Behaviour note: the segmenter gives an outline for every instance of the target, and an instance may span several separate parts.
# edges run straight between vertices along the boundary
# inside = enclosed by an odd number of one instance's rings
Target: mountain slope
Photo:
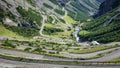
[[[98,17],[111,10],[119,6],[120,4],[120,0],[105,0],[100,2],[103,2],[100,4],[99,11],[94,17]]]
[[[117,32],[118,32],[119,26],[116,26],[120,23],[113,23],[115,22],[114,19],[118,18],[119,20],[119,11],[116,10],[118,9],[111,10],[114,8],[116,8],[119,4],[119,0],[110,0],[108,3],[108,0],[0,0],[0,19],[1,25],[2,25],[7,29],[15,33],[25,37],[32,37],[41,35],[42,36],[48,37],[48,36],[60,38],[65,38],[70,39],[68,38],[73,38],[72,35],[73,35],[75,26],[78,25],[78,27],[81,23],[85,23],[83,26],[83,30],[84,30],[82,34],[80,31],[80,36],[87,39],[88,40],[97,40],[101,42],[119,41],[120,40],[115,37],[118,37],[118,35],[117,35],[112,39],[105,41],[107,39],[101,39],[102,36],[102,38],[107,35],[108,32],[110,35],[111,36]],[[93,19],[92,16],[96,14],[98,17],[97,19]],[[103,16],[99,17],[99,16],[103,14],[104,14]],[[108,11],[109,11],[111,12],[105,13]],[[111,6],[110,8],[107,6]],[[5,25],[3,24],[7,24],[7,26]],[[83,33],[86,32],[85,35]],[[31,33],[27,35],[27,33]],[[103,8],[101,7],[106,6]],[[116,5],[113,4],[116,3]],[[105,31],[103,30],[106,29]],[[106,36],[105,38],[107,38]],[[33,33],[34,32],[36,33]],[[111,33],[112,32],[114,33]]]
[[[90,22],[83,25],[83,30],[88,30],[86,31],[87,33],[82,32],[82,34],[80,31],[79,35],[82,37],[91,41],[94,40],[96,40],[103,43],[116,41],[120,41],[120,37],[119,39],[120,35],[120,25],[119,27],[120,23],[120,7],[119,7],[115,9],[110,11],[107,13],[103,15],[95,20]]]
[[[90,22],[88,22],[83,25],[83,30],[85,31],[81,31],[79,34],[80,36],[86,39],[91,41],[96,40],[103,43],[116,41],[120,41],[119,36],[120,38],[120,33],[119,29],[120,31],[120,25],[119,27],[120,23],[120,9],[119,4],[120,6],[120,0],[107,0],[103,1],[100,2],[102,2],[100,6],[99,11],[96,16],[99,17]]]
[[[89,19],[91,15],[92,15],[97,12],[98,8],[99,8],[99,4],[98,1],[94,0],[90,1],[92,0],[46,0],[48,1],[40,0],[41,1],[37,0],[34,2],[36,2],[36,6],[40,8],[39,9],[43,8],[41,9],[45,8],[43,9],[47,10],[47,13],[50,13],[51,15],[51,13],[59,16],[60,18],[61,16],[62,15],[58,15],[60,14],[53,9],[58,9],[59,11],[64,12],[64,9],[67,10],[69,16],[76,20],[79,20],[77,21],[81,20],[85,21],[87,17],[87,19]],[[80,15],[82,16],[79,16]]]
[[[0,0],[0,8],[2,9],[1,12],[3,14],[0,19],[3,24],[6,24],[12,26],[17,26],[12,29],[19,27],[15,30],[12,30],[9,28],[7,26],[7,29],[10,29],[12,31],[14,31],[18,33],[22,31],[17,30],[19,29],[20,26],[20,29],[22,29],[22,27],[26,27],[28,29],[30,28],[32,30],[36,29],[39,30],[40,28],[40,34],[43,33],[47,35],[49,35],[61,37],[70,37],[71,33],[72,33],[74,28],[73,29],[74,24],[79,24],[79,21],[86,21],[87,19],[91,19],[91,17],[90,16],[97,12],[97,11],[99,4],[96,0],[93,1],[89,0],[56,0],[19,0],[21,1],[15,0]],[[6,23],[6,19],[8,19],[12,20],[11,23]],[[44,18],[43,16],[46,16],[47,18],[48,19],[44,21],[46,23],[43,23]],[[12,24],[17,24],[15,25],[10,25]],[[77,3],[77,7],[76,5]],[[72,21],[69,21],[70,20]]]

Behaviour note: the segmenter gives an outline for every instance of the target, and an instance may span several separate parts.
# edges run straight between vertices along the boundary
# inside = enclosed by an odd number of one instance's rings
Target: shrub
[[[43,3],[44,6],[50,9],[53,9],[53,7],[45,3]]]
[[[38,35],[39,35],[39,30],[34,29],[36,28],[32,28],[20,27],[12,26],[4,25],[5,27],[6,28],[22,36],[27,37],[32,37]]]
[[[0,8],[0,23],[4,17],[4,13],[5,14],[2,8]]]
[[[4,41],[3,46],[11,47],[12,48],[16,48],[16,45],[14,45],[7,39],[5,40]]]
[[[35,7],[35,3],[31,0],[26,0],[28,3]]]
[[[29,51],[33,48],[25,48],[24,51]]]
[[[47,21],[49,23],[51,23],[53,20],[54,19],[50,16],[48,16]]]
[[[44,33],[47,34],[52,34],[58,32],[62,32],[65,31],[59,28],[56,28],[52,27],[54,28],[45,27],[44,29]]]
[[[63,23],[66,23],[65,20],[64,20],[60,18],[59,20]]]
[[[65,13],[65,12],[59,9],[54,9],[55,12],[61,15],[64,15]]]
[[[37,48],[33,50],[35,51],[33,52],[40,52],[38,53],[42,52],[42,48]]]
[[[51,54],[55,54],[55,52],[48,52]]]
[[[41,16],[39,12],[37,12],[34,10],[30,8],[27,10],[29,11],[27,11],[20,6],[19,6],[16,8],[19,13],[21,14],[22,18],[29,22],[32,21],[36,21],[36,24],[41,25],[42,16]]]
[[[58,54],[59,54],[59,51],[55,52]]]
[[[29,46],[33,46],[33,43],[31,42],[28,43]]]
[[[56,0],[48,0],[51,2],[56,5],[59,5]]]

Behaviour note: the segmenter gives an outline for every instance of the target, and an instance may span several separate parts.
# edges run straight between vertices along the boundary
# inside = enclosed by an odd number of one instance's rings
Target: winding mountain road
[[[45,24],[46,19],[47,21],[47,16],[42,14],[42,19],[43,17],[41,28],[39,32],[41,36],[44,36],[42,32],[44,28]]]
[[[61,64],[63,65],[57,64],[45,63],[41,63],[27,62],[16,61],[4,59],[0,58],[0,67],[2,68],[9,67],[7,68],[20,67],[26,67],[30,68],[28,67],[33,68],[31,67],[36,68],[62,68],[66,67],[75,68],[93,68],[91,67],[100,68],[119,68],[118,64],[117,66],[116,66],[112,65],[114,66],[108,65],[100,65],[102,64],[98,65],[93,63],[93,65],[73,65],[75,64],[71,65],[67,64],[69,65],[64,64],[66,65]],[[4,53],[3,52],[6,54],[9,53],[14,54],[13,53],[17,55],[18,56],[23,55],[28,57],[26,58],[34,59],[45,60],[49,59],[47,60],[62,61],[75,61],[75,60],[74,60],[70,59],[59,58],[47,56],[34,54],[23,52],[12,50],[4,49],[0,49],[0,52]],[[100,61],[102,60],[103,61],[109,58],[110,59],[117,58],[113,56],[115,56],[119,55],[120,57],[119,51],[120,53],[120,49],[103,57],[99,59],[91,60],[93,61],[97,61],[95,60]],[[81,60],[77,60],[76,61],[82,62],[83,61],[84,62],[88,62],[88,59],[87,61]],[[9,55],[11,54],[7,54]],[[111,58],[112,57],[114,58]]]
[[[116,51],[120,51],[120,49],[120,47],[116,47],[118,48],[113,48],[109,49],[96,52],[85,54],[74,54],[68,53],[64,53],[62,54],[66,57],[69,57],[72,58],[70,57],[75,58],[90,58],[102,53],[103,53],[115,50],[115,49],[119,49],[119,50]],[[115,54],[117,54],[120,58],[120,54],[118,54],[118,52],[115,52]],[[115,55],[111,55],[114,53],[110,54],[111,57]],[[109,60],[111,59],[107,58],[105,58]],[[98,61],[99,61],[99,60],[98,59]],[[100,59],[100,61],[101,61],[101,60]]]
[[[6,49],[0,48],[0,54],[5,55],[9,55],[7,56],[11,55],[9,56],[22,57],[31,59],[42,60],[49,60],[62,61],[76,61],[72,59],[61,58],[49,56],[42,55],[30,53],[24,52],[13,50]],[[90,58],[96,56],[98,54],[106,52],[113,51],[114,50],[116,50],[115,51],[104,56],[100,58],[96,59],[95,60],[95,61],[102,61],[109,60],[120,57],[119,51],[120,53],[120,47],[119,47],[115,48],[114,48],[101,51],[87,54],[74,54],[64,53],[64,56],[68,57],[72,58],[70,57],[77,58]],[[78,61],[88,61],[88,60],[77,60]],[[93,60],[89,60],[90,61],[94,61],[94,60],[93,58]],[[117,50],[114,49],[119,49]],[[109,58],[106,58],[107,57]]]
[[[112,59],[120,57],[120,49],[118,50],[113,52],[104,56],[103,57],[91,60],[89,61],[108,61]]]
[[[119,68],[119,66],[108,66],[110,65],[102,66],[103,65],[99,66],[92,66],[90,65],[86,66],[82,65],[84,66],[80,65],[62,65],[54,64],[40,63],[28,63],[24,62],[14,61],[4,59],[0,59],[0,68],[10,68],[17,67],[21,67],[25,68],[23,67],[30,68],[63,68],[67,67],[72,68]]]

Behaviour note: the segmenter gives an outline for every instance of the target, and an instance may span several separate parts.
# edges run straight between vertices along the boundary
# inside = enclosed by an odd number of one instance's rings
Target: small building
[[[96,41],[93,41],[89,44],[94,45],[99,45],[101,44]]]

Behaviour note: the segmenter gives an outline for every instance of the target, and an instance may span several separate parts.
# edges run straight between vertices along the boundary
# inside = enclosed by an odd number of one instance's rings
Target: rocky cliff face
[[[95,18],[102,15],[107,12],[119,6],[120,6],[120,0],[104,0],[106,1],[103,0],[99,2],[102,2],[99,8],[99,10],[98,14],[97,14],[94,16]]]
[[[97,0],[98,2],[102,3],[106,0]]]

